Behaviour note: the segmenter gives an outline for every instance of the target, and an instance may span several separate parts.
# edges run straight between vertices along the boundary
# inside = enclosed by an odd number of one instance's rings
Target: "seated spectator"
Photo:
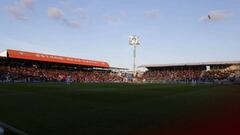
[[[72,71],[56,69],[46,69],[40,68],[36,66],[31,67],[17,66],[6,66],[0,65],[0,81],[8,80],[7,79],[7,78],[14,82],[15,81],[26,81],[24,82],[33,81],[47,81],[60,82],[64,82],[66,81],[68,76],[70,76],[72,81],[75,82],[122,82],[122,77],[110,71],[90,70],[82,70]]]

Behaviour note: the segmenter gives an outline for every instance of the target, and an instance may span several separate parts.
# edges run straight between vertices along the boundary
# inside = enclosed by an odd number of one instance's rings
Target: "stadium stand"
[[[236,61],[232,62],[216,62],[200,63],[180,64],[158,65],[143,65],[139,67],[144,67],[148,69],[143,75],[139,77],[139,80],[142,80],[143,82],[154,83],[239,83],[240,81],[240,61]]]
[[[0,53],[0,81],[3,82],[64,82],[68,81],[75,82],[122,82],[123,78],[116,72],[112,71],[108,63],[107,62],[97,61],[67,57],[44,54],[28,52],[15,50],[7,50]]]
[[[198,63],[180,64],[158,65],[143,65],[138,67],[143,67],[149,69],[142,74],[138,73],[135,79],[130,72],[119,72],[120,68],[116,68],[110,67],[107,62],[82,59],[67,57],[53,55],[28,52],[16,50],[11,50],[9,49],[0,53],[0,82],[4,83],[9,82],[60,82],[103,83],[108,83],[131,82],[134,80],[138,80],[135,82],[154,83],[240,83],[240,61],[218,62]]]

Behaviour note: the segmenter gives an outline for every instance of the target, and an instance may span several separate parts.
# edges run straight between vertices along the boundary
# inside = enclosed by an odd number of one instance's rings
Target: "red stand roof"
[[[31,60],[35,61],[50,62],[56,63],[71,64],[78,65],[89,66],[96,67],[109,68],[109,64],[106,62],[83,59],[68,57],[60,56],[45,54],[29,52],[8,49],[7,51],[9,59],[10,58],[14,58],[18,59]]]

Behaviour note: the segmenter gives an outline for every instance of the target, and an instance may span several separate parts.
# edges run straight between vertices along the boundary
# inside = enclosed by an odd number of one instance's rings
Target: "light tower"
[[[140,45],[140,41],[139,36],[133,35],[131,36],[129,36],[129,44],[133,46],[134,47],[133,54],[133,68],[134,78],[136,74],[136,47]]]

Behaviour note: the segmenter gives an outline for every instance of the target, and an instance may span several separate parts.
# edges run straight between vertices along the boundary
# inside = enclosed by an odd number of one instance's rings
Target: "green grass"
[[[141,84],[137,85],[131,84],[73,84],[69,85],[50,83],[44,83],[42,84],[0,84],[0,121],[7,123],[32,135],[125,135],[132,134],[132,135],[154,131],[161,130],[162,132],[186,127],[190,127],[198,121],[205,120],[215,117],[231,113],[237,110],[240,105],[240,86],[236,85],[171,85],[149,84]]]

